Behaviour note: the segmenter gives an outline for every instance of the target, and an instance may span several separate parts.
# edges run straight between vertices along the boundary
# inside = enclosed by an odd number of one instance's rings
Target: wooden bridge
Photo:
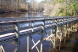
[[[0,52],[5,52],[4,48],[3,47],[4,44],[10,43],[14,41],[15,41],[16,48],[15,49],[13,52],[20,52],[20,40],[21,38],[25,38],[26,36],[27,40],[27,43],[26,41],[27,45],[27,51],[25,52],[31,52],[35,47],[37,51],[38,52],[43,52],[43,42],[46,41],[51,41],[52,44],[54,49],[56,49],[56,45],[57,47],[58,45],[60,50],[60,45],[61,41],[64,41],[65,42],[67,35],[69,38],[69,36],[68,32],[72,31],[72,30],[76,32],[78,28],[76,27],[74,27],[77,22],[78,24],[78,17],[66,16],[67,17],[63,16],[59,17],[55,16],[57,17],[31,17],[27,18],[29,17],[25,18],[4,18],[0,19]],[[39,33],[41,35],[41,39],[39,39],[36,43],[34,40],[31,35],[37,34],[35,33]],[[31,48],[29,44],[31,43],[29,41],[30,37],[34,45],[33,45]],[[50,35],[45,31],[47,30],[50,29],[51,31]],[[40,49],[36,46],[40,43]],[[57,38],[59,41],[60,42],[57,42]],[[45,36],[47,37],[44,37]]]

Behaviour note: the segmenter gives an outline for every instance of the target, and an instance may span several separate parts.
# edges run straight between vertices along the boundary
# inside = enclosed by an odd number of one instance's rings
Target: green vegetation
[[[64,0],[56,0],[56,1],[51,4],[53,4],[62,3],[66,1]]]
[[[47,3],[53,6],[54,7],[50,9],[53,10],[48,12],[52,12],[50,14],[50,16],[78,16],[78,0],[54,0],[56,1],[49,0],[49,2],[50,3],[46,2]],[[46,7],[44,11],[48,11],[46,9],[48,8]]]

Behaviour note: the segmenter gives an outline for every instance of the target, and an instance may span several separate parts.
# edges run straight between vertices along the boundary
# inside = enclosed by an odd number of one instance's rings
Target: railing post
[[[51,29],[50,34],[52,35],[53,34],[52,30],[54,29]]]
[[[29,44],[31,43],[29,43],[30,39],[29,36],[27,36],[27,52],[30,52]]]
[[[41,36],[41,41],[40,52],[43,52],[43,34]],[[43,33],[43,31],[41,32]]]
[[[51,29],[51,34],[53,34],[53,29]],[[50,22],[52,25],[53,20],[51,20]]]
[[[43,40],[44,36],[45,26],[45,20],[43,20],[43,29],[41,37],[41,41],[40,52],[43,52]]]
[[[59,51],[61,46],[62,37],[63,37],[63,25],[61,25],[61,32],[60,32],[60,44],[59,44]],[[61,19],[62,21],[63,22],[64,19]],[[62,23],[62,24],[64,24]]]
[[[56,40],[57,30],[57,26],[55,26],[55,32],[54,39],[54,43],[53,48],[57,47],[56,46]]]
[[[16,40],[17,46],[16,44],[17,48],[17,50],[16,48],[14,52],[20,52],[20,31],[19,33],[20,29],[20,24],[17,22],[15,25],[16,35],[17,39]]]
[[[71,19],[67,18],[67,33],[69,39],[69,32],[68,31],[70,30],[69,27],[69,22],[68,21]]]
[[[57,18],[55,21],[56,24],[55,29],[54,41],[53,49],[54,48],[56,47],[56,37],[58,28],[57,25]]]
[[[72,21],[70,24],[70,31],[72,31]]]
[[[32,23],[32,31],[33,33],[34,24],[33,20]]]
[[[61,26],[61,36],[60,43],[63,35],[63,26]]]
[[[65,44],[67,33],[67,23],[65,26],[65,37],[64,42]]]

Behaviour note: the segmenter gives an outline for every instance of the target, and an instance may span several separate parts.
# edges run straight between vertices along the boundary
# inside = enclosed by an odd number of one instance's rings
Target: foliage
[[[78,3],[76,3],[76,0],[74,1],[75,0],[70,0],[71,2],[68,7],[68,11],[70,15],[71,14],[73,16],[78,14]]]
[[[55,4],[54,5],[58,3],[62,3],[66,1],[64,0],[57,0],[51,4]]]
[[[53,1],[55,2],[49,1],[53,3],[50,4],[55,6],[53,8],[55,9],[52,9],[51,14],[51,16],[78,16],[78,0],[57,0]],[[61,5],[59,5],[57,4],[61,3]],[[62,4],[64,6],[63,8],[62,6]],[[45,10],[47,8],[46,6]],[[60,6],[62,7],[58,7]]]

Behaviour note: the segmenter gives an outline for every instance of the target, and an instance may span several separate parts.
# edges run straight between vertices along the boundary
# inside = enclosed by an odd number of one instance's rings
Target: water
[[[42,12],[38,12],[34,13],[35,12],[31,13],[28,13],[24,12],[22,13],[10,13],[0,14],[0,18],[13,18],[26,17],[39,17],[43,16],[43,13]]]

